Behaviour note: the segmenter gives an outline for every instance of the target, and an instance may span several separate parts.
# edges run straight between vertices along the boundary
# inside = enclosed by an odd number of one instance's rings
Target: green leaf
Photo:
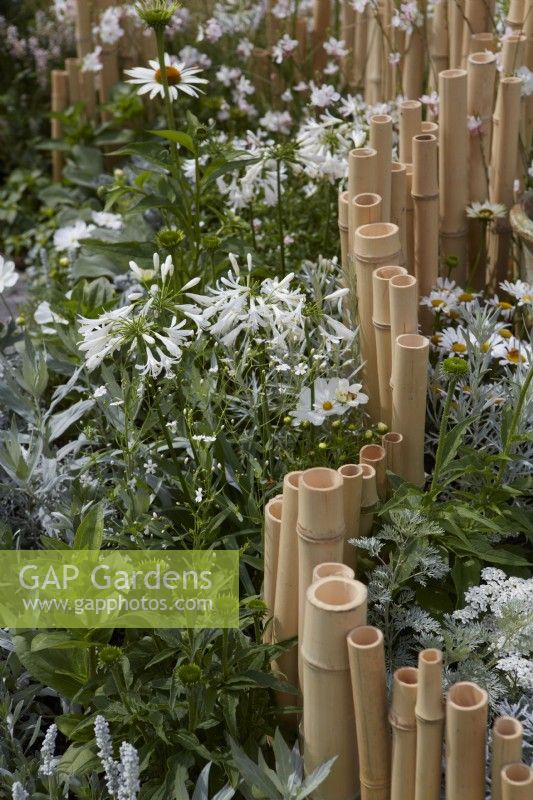
[[[104,507],[103,500],[90,508],[83,518],[76,532],[74,540],[74,549],[79,550],[100,550],[103,542],[104,522]]]
[[[52,415],[49,420],[49,441],[53,441],[61,436],[70,426],[76,422],[88,411],[94,406],[95,401],[92,399],[81,400],[71,406],[67,409]]]
[[[452,428],[443,438],[441,454],[441,461],[440,466],[441,470],[445,470],[448,465],[453,461],[462,442],[467,429],[475,422],[476,417],[470,417],[463,420]]]
[[[191,136],[183,132],[168,130],[151,130],[149,133],[178,144],[184,147],[194,155],[197,155],[197,149]]]

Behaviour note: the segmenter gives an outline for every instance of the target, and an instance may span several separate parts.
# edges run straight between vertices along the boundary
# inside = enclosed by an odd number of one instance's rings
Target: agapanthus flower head
[[[179,62],[165,52],[164,60],[167,81],[171,101],[176,101],[180,92],[192,97],[196,97],[204,91],[198,86],[209,82],[205,79],[197,76],[202,70],[197,67],[187,67],[184,62]],[[159,95],[164,98],[164,89],[162,81],[162,72],[159,62],[154,59],[148,62],[149,66],[132,68],[124,71],[131,78],[125,82],[141,86],[138,90],[139,95],[149,94],[150,100]]]
[[[155,30],[163,30],[171,21],[180,4],[177,0],[137,0],[134,7],[138,15],[147,25]]]

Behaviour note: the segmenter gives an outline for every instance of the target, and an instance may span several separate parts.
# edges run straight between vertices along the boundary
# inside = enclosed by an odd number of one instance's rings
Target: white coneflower
[[[345,379],[318,379],[314,381],[313,394],[310,387],[305,387],[300,393],[298,407],[289,414],[293,417],[293,426],[306,420],[316,426],[322,425],[326,418],[332,416],[341,416],[353,408],[368,402],[368,396],[360,391],[361,384],[351,384]]]
[[[19,276],[15,271],[15,265],[13,261],[6,261],[0,254],[0,293],[4,292],[6,288],[10,288],[16,284]]]
[[[49,776],[53,775],[59,762],[59,758],[55,757],[55,748],[58,729],[56,723],[49,726],[44,739],[40,750],[41,764],[39,768],[39,774],[45,776]]]
[[[513,304],[509,302],[504,300],[500,300],[498,295],[494,294],[492,298],[491,298],[486,301],[487,305],[493,306],[499,310],[500,316],[507,320],[511,319],[513,315],[515,308]]]
[[[497,218],[502,218],[506,216],[507,210],[503,204],[497,203],[492,203],[487,201],[483,202],[474,201],[471,205],[466,207],[466,211],[467,217],[474,219],[478,219],[486,221],[490,221]]]
[[[164,59],[165,63],[165,69],[171,101],[177,100],[179,91],[196,98],[202,91],[198,85],[209,83],[206,79],[197,76],[202,70],[196,67],[187,67],[184,62],[179,62],[165,53]],[[149,94],[151,100],[159,94],[164,99],[164,90],[162,82],[161,70],[158,60],[149,60],[149,68],[141,67],[125,70],[125,73],[132,77],[126,82],[139,85],[138,95]]]

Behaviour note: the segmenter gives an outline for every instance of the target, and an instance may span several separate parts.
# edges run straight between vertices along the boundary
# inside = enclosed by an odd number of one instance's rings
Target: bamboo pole
[[[442,674],[443,670],[442,653],[439,649],[427,649],[418,654],[418,689],[415,709],[417,732],[415,800],[440,800],[443,734],[445,717],[442,690]]]
[[[463,27],[462,54],[461,59],[461,68],[465,69],[467,65],[467,58],[471,51],[470,48],[472,35],[488,31],[492,22],[488,0],[465,0],[465,17]]]
[[[468,202],[468,142],[467,119],[467,74],[465,70],[453,69],[439,73],[440,114],[439,123],[440,127],[439,150],[441,251],[443,258],[453,257],[459,261],[453,275],[459,283],[464,282],[467,270],[467,239],[466,206]]]
[[[93,45],[91,19],[91,9],[92,5],[91,0],[76,0],[75,9],[75,30],[77,57],[81,60],[92,51]]]
[[[451,70],[460,68],[461,62],[463,34],[465,11],[465,0],[448,0],[449,41],[449,65]]]
[[[423,94],[424,76],[424,44],[423,31],[421,27],[414,27],[410,34],[406,36],[406,46],[403,69],[403,93],[406,98],[411,99],[417,99]]]
[[[343,0],[341,8],[342,25],[341,26],[341,39],[344,41],[349,52],[342,60],[342,72],[344,84],[351,89],[355,89],[354,78],[354,50],[356,27],[356,11],[352,4],[347,0]]]
[[[331,7],[330,0],[314,0],[313,7],[313,69],[316,75],[321,76],[327,61],[327,55],[323,46],[326,40],[330,23]]]
[[[312,583],[327,577],[341,577],[353,580],[355,576],[354,570],[346,564],[338,562],[325,562],[318,565],[313,569]]]
[[[401,163],[406,164],[412,163],[412,137],[421,133],[422,113],[422,103],[417,100],[411,99],[400,102],[399,107],[399,159]]]
[[[388,264],[399,264],[401,258],[399,232],[398,226],[391,223],[375,223],[359,227],[354,234],[354,260],[357,285],[357,297],[360,332],[360,346],[361,358],[365,364],[363,378],[369,396],[368,411],[372,420],[377,421],[379,413],[379,384],[374,366],[376,361],[376,349],[372,318],[373,310],[372,287],[372,273],[375,268]]]
[[[406,253],[405,262],[407,269],[410,274],[414,274],[414,206],[412,192],[413,164],[406,164],[406,213],[405,218],[406,240]]]
[[[406,239],[406,169],[405,165],[399,162],[392,162],[391,169],[391,217],[390,221],[399,227],[402,258],[402,262],[406,261],[407,244]]]
[[[382,69],[383,55],[383,37],[379,22],[380,9],[379,6],[379,0],[377,2],[369,4],[369,11],[368,30],[365,90],[364,98],[366,103],[370,105],[375,105],[383,100],[383,73]]]
[[[356,87],[361,90],[364,90],[365,77],[367,60],[368,34],[368,8],[366,5],[362,12],[356,12],[355,44],[354,61],[354,82]]]
[[[350,150],[348,157],[348,190],[350,201],[357,195],[363,193],[372,193],[377,191],[377,181],[376,177],[377,163],[377,151],[372,147],[362,147]]]
[[[381,221],[382,213],[382,200],[380,194],[363,192],[354,196],[349,205],[348,230],[349,262],[350,264],[350,257],[353,261],[353,243],[355,231],[362,225],[368,224]]]
[[[413,169],[412,192],[414,211],[414,272],[417,279],[419,290],[422,296],[428,295],[437,282],[439,270],[439,202],[438,171],[438,150],[436,137],[430,134],[419,134],[413,138]],[[427,313],[420,315],[423,333],[431,332],[433,321],[431,310],[427,309]]]
[[[363,475],[359,532],[359,537],[365,537],[369,535],[373,525],[375,509],[379,500],[376,482],[376,471],[373,466],[366,464],[362,464]]]
[[[354,713],[346,638],[351,630],[366,623],[367,588],[359,582],[340,577],[328,577],[314,583],[307,589],[304,634],[302,645],[304,710],[304,771],[307,776],[329,758],[337,757],[329,775],[313,792],[313,800],[355,800],[358,794],[358,764]]]
[[[403,440],[403,436],[396,432],[390,431],[382,436],[382,445],[386,452],[386,470],[390,472],[397,476],[401,463],[401,448]]]
[[[533,770],[527,765],[523,763],[516,763],[506,766],[502,771],[501,777],[502,785],[502,800],[533,800]]]
[[[314,567],[324,562],[342,562],[343,556],[345,531],[343,479],[339,473],[332,469],[319,467],[306,470],[302,474],[300,482],[297,525],[298,545],[298,631],[299,643],[303,641],[305,601],[306,591],[311,584]],[[303,678],[303,669],[300,649],[298,667],[301,686]]]
[[[370,119],[370,147],[376,151],[376,192],[382,197],[382,210],[381,221],[390,222],[391,206],[391,175],[392,153],[392,117],[386,114],[375,114]]]
[[[491,785],[492,793],[492,800],[502,800],[502,783],[501,774],[504,766],[520,761],[522,757],[523,726],[519,721],[509,716],[503,716],[495,719],[493,724],[492,733]]]
[[[392,396],[390,384],[392,361],[389,282],[395,276],[408,274],[405,267],[390,266],[377,268],[373,273],[373,316],[372,321],[374,329],[376,348],[376,365],[379,385],[380,419],[390,428],[392,417]]]
[[[395,671],[393,678],[393,685],[392,702],[389,716],[392,732],[391,800],[414,800],[415,794],[415,779],[417,734],[415,712],[418,678],[418,669],[410,667],[404,667]]]
[[[272,638],[272,621],[274,614],[275,591],[277,576],[277,570],[281,524],[282,499],[274,498],[266,504],[264,512],[264,565],[263,598],[268,610],[266,617],[268,623],[265,627],[264,640],[270,642]]]
[[[387,696],[383,633],[378,628],[367,626],[361,626],[351,631],[347,638],[358,747],[360,771],[361,800],[390,800],[390,768],[391,736],[387,713]]]
[[[80,62],[78,58],[67,58],[65,61],[65,66],[68,76],[68,87],[69,99],[71,106],[81,101],[80,84]]]
[[[424,438],[428,374],[429,340],[417,334],[403,334],[396,339],[393,361],[392,381],[392,396],[393,400],[392,419],[393,430],[403,435],[401,451],[401,468],[398,474],[405,480],[421,488],[425,483],[424,460]]]
[[[507,77],[500,80],[497,100],[493,118],[493,132],[491,158],[489,173],[490,201],[494,203],[502,203],[507,209],[506,217],[493,222],[488,238],[489,282],[492,289],[496,290],[498,284],[507,277],[508,264],[512,231],[508,217],[508,213],[513,204],[513,185],[516,174],[520,120],[521,80],[517,77]]]
[[[521,32],[523,28],[526,17],[526,0],[510,0],[506,23],[508,28],[509,28],[514,32]]]
[[[425,120],[421,124],[421,134],[430,134],[436,137],[438,142],[439,127],[438,123],[433,121]]]
[[[488,704],[488,696],[486,691],[472,682],[459,682],[450,687],[447,694],[446,717],[446,800],[485,800],[485,751]]]
[[[506,35],[502,39],[501,62],[501,68],[502,76],[508,76],[513,75],[518,68],[524,65],[526,45],[526,36],[522,33],[514,33]]]
[[[391,329],[391,377],[394,371],[395,346],[398,336],[405,334],[418,334],[418,290],[416,278],[409,275],[400,275],[392,278],[389,282],[389,294]]]
[[[363,470],[361,465],[355,464],[346,464],[337,469],[343,480],[343,500],[345,531],[343,553],[343,562],[355,570],[357,563],[357,553],[355,547],[349,543],[351,539],[357,538],[360,534],[360,522],[363,479]]]
[[[495,52],[497,47],[497,41],[494,33],[487,31],[479,33],[473,34],[470,39],[470,54],[486,51]]]
[[[437,90],[438,86],[438,74],[449,68],[448,14],[448,10],[446,0],[440,0],[435,5],[432,23],[430,41],[430,67],[429,86],[430,90]]]
[[[348,221],[349,199],[349,194],[346,190],[338,193],[338,224],[341,247],[341,264],[343,272],[345,276],[345,285],[349,286],[348,279],[348,260],[349,256],[348,237]]]
[[[379,499],[385,499],[387,489],[386,470],[386,451],[380,444],[368,444],[361,447],[359,455],[361,465],[368,465],[373,467],[376,473],[376,489]]]
[[[294,471],[284,475],[282,508],[274,605],[273,634],[273,642],[279,642],[298,636],[298,608],[295,599],[298,595],[298,542],[296,529],[298,513],[298,501],[299,489],[302,472]],[[279,656],[277,665],[292,685],[296,686],[298,681],[298,651],[296,646]],[[290,695],[282,695],[277,697],[279,705],[293,705],[295,699]]]
[[[526,38],[525,63],[529,70],[533,72],[533,8],[530,4],[525,16],[524,25],[524,31]],[[530,94],[525,100],[525,111],[523,125],[522,140],[525,147],[533,138],[533,94]]]
[[[51,103],[51,109],[53,113],[61,113],[68,107],[68,73],[64,70],[52,70],[51,75],[51,84],[52,88]],[[52,150],[52,177],[53,181],[61,181],[64,162],[63,155],[61,150]],[[61,140],[63,133],[63,126],[60,119],[53,117],[51,121],[51,136],[52,140]]]

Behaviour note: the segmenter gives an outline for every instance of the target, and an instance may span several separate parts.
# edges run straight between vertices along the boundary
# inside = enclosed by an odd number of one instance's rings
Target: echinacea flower
[[[505,217],[507,212],[506,208],[503,204],[497,203],[491,203],[487,201],[483,202],[474,201],[470,206],[467,206],[466,211],[467,217],[474,219],[478,219],[486,221],[492,221],[493,219]]]
[[[6,288],[10,288],[16,284],[19,276],[15,271],[15,266],[14,262],[5,260],[4,257],[0,255],[0,293],[4,292]]]
[[[178,62],[166,53],[164,59],[170,97],[171,101],[177,100],[180,91],[192,97],[197,97],[202,91],[197,85],[208,83],[206,79],[198,77],[197,73],[201,72],[201,68],[193,67],[187,67],[184,62]],[[159,94],[164,99],[164,90],[162,82],[161,69],[158,60],[149,60],[149,68],[141,67],[125,70],[125,73],[132,77],[126,82],[139,85],[138,95],[149,94],[151,100]]]

